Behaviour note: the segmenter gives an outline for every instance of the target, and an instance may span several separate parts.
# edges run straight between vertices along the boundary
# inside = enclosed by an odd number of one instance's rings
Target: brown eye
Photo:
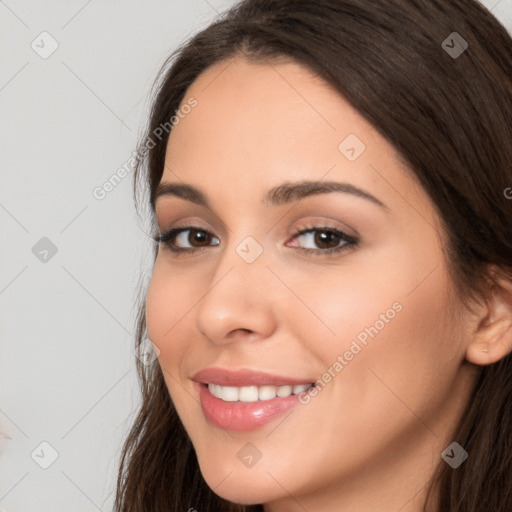
[[[332,251],[355,244],[357,241],[352,237],[337,229],[331,228],[317,228],[305,229],[296,234],[293,239],[298,240],[302,239],[302,245],[301,249],[313,251],[323,251],[325,252]]]
[[[320,248],[326,249],[338,246],[339,243],[342,239],[341,235],[332,230],[324,230],[326,231],[317,230],[314,237],[314,241],[316,245]]]
[[[156,241],[162,243],[167,247],[174,252],[182,252],[191,251],[208,247],[210,245],[218,245],[220,240],[207,230],[197,227],[190,226],[186,227],[174,228],[163,234],[155,238]],[[212,243],[213,239],[217,242]]]
[[[189,243],[194,247],[202,247],[204,244],[209,245],[213,237],[212,234],[204,230],[193,229],[189,229],[182,232],[182,234],[189,232],[189,235],[185,237],[188,243]]]

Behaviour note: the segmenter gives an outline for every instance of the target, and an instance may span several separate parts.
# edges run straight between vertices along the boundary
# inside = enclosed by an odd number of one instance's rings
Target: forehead
[[[339,179],[363,188],[376,187],[389,196],[390,188],[401,189],[417,184],[405,161],[378,131],[336,90],[307,68],[295,62],[253,62],[240,58],[220,62],[209,68],[196,79],[185,93],[182,106],[193,97],[198,104],[187,113],[173,129],[168,142],[163,181],[186,181],[207,189],[221,184],[224,189],[257,188],[274,186],[285,180],[314,179]],[[347,140],[360,145],[361,154],[354,160],[349,160],[344,152]]]
[[[210,120],[213,128],[226,130],[231,127],[234,133],[240,127],[244,128],[244,132],[260,130],[271,132],[283,129],[295,135],[302,131],[311,133],[315,130],[333,134],[349,125],[363,131],[373,130],[372,126],[364,120],[338,92],[317,75],[299,63],[291,62],[254,62],[241,58],[219,62],[205,71],[192,83],[184,99],[190,96],[196,98],[199,104],[194,116],[198,120],[205,121]],[[295,125],[298,120],[308,124]],[[213,127],[213,120],[217,121]]]
[[[245,152],[264,157],[260,150],[264,144],[267,155],[275,157],[276,152],[301,155],[301,159],[309,153],[317,154],[320,146],[332,156],[339,156],[339,144],[350,134],[354,134],[368,146],[368,142],[379,151],[389,153],[396,157],[396,152],[352,106],[333,88],[307,68],[295,62],[250,62],[241,58],[220,62],[209,68],[194,81],[185,94],[182,105],[192,97],[197,101],[197,106],[174,127],[169,138],[168,150],[169,156],[202,156],[202,148],[215,141],[215,148],[207,147],[211,155],[219,158],[221,153],[230,154]]]

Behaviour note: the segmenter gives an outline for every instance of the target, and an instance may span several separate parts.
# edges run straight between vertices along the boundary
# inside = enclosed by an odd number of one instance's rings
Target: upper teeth
[[[298,394],[310,388],[312,384],[299,385],[291,386],[293,385],[275,386],[270,385],[260,386],[246,386],[242,387],[224,386],[210,383],[208,386],[209,392],[216,397],[225,401],[230,401],[253,402],[259,400],[268,400],[273,399],[277,396],[282,398],[287,397],[293,394]]]

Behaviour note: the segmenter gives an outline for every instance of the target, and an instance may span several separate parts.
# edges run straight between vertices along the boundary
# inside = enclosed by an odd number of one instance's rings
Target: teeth
[[[248,386],[246,387],[242,387],[238,389],[238,399],[239,401],[248,402],[253,402],[258,400],[258,395],[259,395],[257,386]]]
[[[281,386],[277,388],[277,392],[276,393],[278,397],[287,397],[291,395],[293,390],[293,387],[288,385],[284,385],[286,386]]]
[[[285,398],[293,394],[296,395],[305,391],[314,385],[314,384],[274,386],[269,385],[259,386],[247,386],[241,387],[225,386],[209,383],[208,388],[211,394],[220,399],[232,402],[236,401],[245,402],[250,402],[270,400],[278,397]]]
[[[304,385],[299,385],[293,386],[293,394],[299,394],[313,386],[311,385],[308,384]]]
[[[275,386],[260,386],[258,390],[258,394],[259,400],[267,400],[272,399],[276,397],[276,392],[277,390]]]
[[[219,398],[221,398],[225,401],[237,401],[238,399],[238,394],[239,392],[237,387],[219,386],[220,390],[220,394]]]

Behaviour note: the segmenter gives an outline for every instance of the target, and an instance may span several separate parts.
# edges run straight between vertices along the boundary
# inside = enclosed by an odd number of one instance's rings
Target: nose
[[[253,341],[270,337],[276,328],[275,311],[276,307],[277,293],[272,294],[272,287],[273,273],[267,268],[263,253],[255,262],[247,263],[237,254],[235,250],[226,248],[226,254],[222,255],[221,259],[213,272],[211,280],[205,284],[205,294],[196,309],[196,324],[199,331],[213,343],[218,344],[226,344],[241,340]]]

